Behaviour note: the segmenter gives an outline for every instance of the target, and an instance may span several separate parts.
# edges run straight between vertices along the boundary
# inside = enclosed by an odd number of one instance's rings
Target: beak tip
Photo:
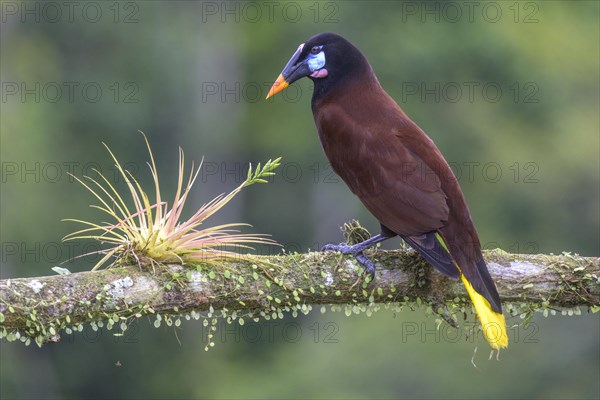
[[[268,99],[284,89],[289,86],[289,84],[281,74],[280,74],[277,79],[273,85],[270,89],[266,97],[266,99]]]

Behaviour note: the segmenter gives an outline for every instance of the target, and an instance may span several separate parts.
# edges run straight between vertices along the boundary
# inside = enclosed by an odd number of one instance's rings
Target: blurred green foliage
[[[2,2],[1,36],[1,235],[2,249],[0,278],[49,274],[51,267],[92,247],[85,243],[67,248],[59,239],[74,228],[60,218],[101,218],[87,206],[94,201],[66,173],[82,176],[93,166],[114,173],[101,141],[106,141],[140,178],[151,185],[140,129],[149,135],[166,190],[175,188],[177,146],[184,147],[188,159],[204,160],[206,169],[190,203],[198,206],[243,181],[246,164],[283,155],[283,165],[272,184],[248,190],[214,218],[214,223],[243,221],[254,225],[254,231],[268,233],[291,250],[303,251],[340,240],[339,225],[356,217],[374,232],[379,226],[330,170],[319,144],[310,112],[311,83],[304,79],[271,100],[263,100],[269,87],[300,42],[318,32],[333,31],[347,37],[365,53],[384,87],[436,143],[458,174],[484,245],[516,252],[572,252],[599,257],[600,196],[599,91],[599,3],[595,1],[510,2],[293,2],[76,2],[72,14],[62,2]],[[280,321],[280,326],[298,323],[303,332],[299,341],[265,339],[268,325],[260,325],[264,336],[257,344],[231,335],[206,354],[199,324],[186,322],[176,335],[169,329],[154,329],[142,320],[130,341],[116,340],[106,331],[98,341],[78,335],[42,349],[1,344],[1,398],[117,397],[192,398],[326,398],[405,397],[414,398],[599,398],[599,316],[534,318],[532,328],[514,327],[511,346],[498,361],[488,361],[484,342],[455,341],[421,334],[435,325],[420,312],[381,312],[370,319],[330,313]],[[328,322],[338,329],[335,344],[313,339],[317,323],[321,333]],[[65,265],[74,271],[87,269],[95,259]],[[402,340],[416,325],[418,333]],[[479,370],[470,364],[476,346],[475,361]]]

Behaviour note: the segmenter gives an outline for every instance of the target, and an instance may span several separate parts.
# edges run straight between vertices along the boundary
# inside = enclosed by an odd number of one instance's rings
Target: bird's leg
[[[349,245],[345,243],[341,243],[337,245],[333,244],[328,244],[322,247],[322,251],[332,250],[333,251],[338,251],[344,254],[352,254],[354,255],[360,253],[369,248],[377,244],[390,238],[390,236],[386,236],[379,234],[361,242],[353,245]]]
[[[339,245],[329,244],[325,245],[320,251],[338,251],[344,254],[350,254],[354,255],[358,262],[363,265],[372,278],[374,278],[375,268],[373,264],[363,253],[363,251],[394,236],[379,234],[354,245],[349,245],[345,243],[340,243]]]

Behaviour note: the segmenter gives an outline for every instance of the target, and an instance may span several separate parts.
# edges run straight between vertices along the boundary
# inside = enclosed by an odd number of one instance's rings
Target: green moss
[[[96,330],[105,328],[117,335],[124,335],[133,319],[153,315],[153,326],[181,326],[184,320],[201,320],[208,329],[206,350],[215,346],[214,339],[218,319],[242,325],[249,321],[282,319],[286,313],[294,317],[311,312],[313,305],[325,296],[335,304],[320,306],[320,312],[337,312],[349,316],[364,314],[368,317],[383,309],[399,312],[404,309],[419,310],[434,318],[438,329],[444,324],[458,326],[457,321],[468,318],[475,322],[473,308],[465,293],[448,300],[435,298],[436,290],[434,284],[453,285],[451,280],[440,281],[426,262],[412,251],[377,252],[378,262],[385,266],[403,265],[403,271],[409,278],[408,287],[399,287],[388,281],[371,283],[370,278],[353,259],[333,253],[290,254],[285,258],[246,257],[234,263],[225,263],[221,266],[202,264],[181,267],[165,266],[155,262],[145,264],[143,274],[150,274],[158,284],[156,304],[167,305],[157,313],[151,304],[127,304],[121,300],[115,300],[114,294],[119,290],[118,285],[105,283],[120,281],[125,286],[134,274],[141,274],[137,263],[130,267],[103,271],[104,275],[88,274],[89,281],[72,288],[72,293],[56,298],[52,304],[39,296],[24,299],[22,293],[32,293],[17,282],[6,282],[9,304],[0,304],[0,337],[29,344],[33,342],[39,345],[58,340],[62,332],[69,334],[82,331],[85,323]],[[546,316],[559,314],[578,315],[583,311],[577,305],[588,305],[594,313],[600,310],[597,297],[590,293],[598,293],[599,278],[580,257],[564,254],[548,267],[555,271],[560,281],[559,290],[548,298],[522,298],[518,301],[503,304],[507,315],[520,318],[527,324],[536,312]],[[204,285],[215,290],[202,292],[211,304],[207,311],[191,310],[179,301],[189,292],[191,284]],[[505,266],[512,261],[524,259],[496,249],[485,255]],[[358,240],[366,237],[355,222],[347,236],[348,240]],[[571,299],[573,306],[561,310],[551,306],[558,297]],[[471,324],[461,327],[469,332],[478,331]],[[60,292],[61,288],[44,286],[44,290]],[[21,330],[7,329],[9,319],[12,326],[19,326]],[[524,282],[519,286],[529,288],[530,282]],[[92,291],[92,287],[101,287],[97,292]],[[96,281],[102,275],[103,283]],[[69,299],[79,299],[76,303]]]

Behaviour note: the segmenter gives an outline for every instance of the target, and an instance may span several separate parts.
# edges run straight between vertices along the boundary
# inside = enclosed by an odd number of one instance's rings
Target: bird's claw
[[[363,253],[363,249],[359,246],[351,246],[344,243],[340,243],[339,245],[332,244],[328,244],[322,247],[321,251],[337,251],[343,254],[349,254],[353,255],[360,264],[364,267],[366,272],[370,275],[372,281],[374,280],[375,274],[375,268],[373,264]]]
[[[371,278],[371,281],[373,281],[375,277],[375,268],[372,262],[361,252],[356,254],[355,253],[355,257],[358,262],[365,268],[365,272],[369,274]]]

